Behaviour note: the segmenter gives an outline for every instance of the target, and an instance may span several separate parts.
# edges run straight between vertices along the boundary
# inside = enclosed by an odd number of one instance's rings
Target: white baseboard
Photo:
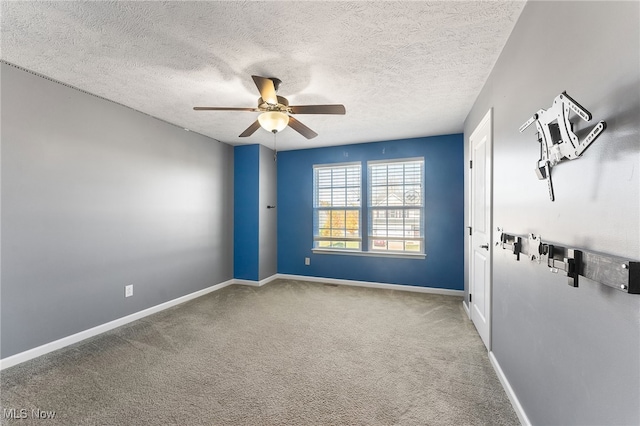
[[[277,278],[303,281],[318,282],[333,284],[352,286],[375,288],[384,289],[404,291],[436,294],[452,296],[464,296],[464,291],[429,287],[424,287],[408,285],[393,284],[351,280],[330,278],[284,274],[277,274]]]
[[[274,274],[274,275],[259,281],[250,280],[238,279],[234,279],[232,284],[260,287],[278,278],[278,274]]]
[[[489,358],[492,365],[516,413],[520,421],[523,426],[531,426],[531,423],[528,418],[515,393],[501,368],[493,352],[489,352]]]
[[[236,281],[232,279],[195,292],[160,304],[126,316],[72,335],[57,340],[17,354],[10,356],[0,360],[0,370],[2,370],[62,348],[100,334],[134,321],[158,312],[231,285]]]

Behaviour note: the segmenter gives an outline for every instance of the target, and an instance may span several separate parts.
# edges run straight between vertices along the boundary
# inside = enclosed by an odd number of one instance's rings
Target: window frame
[[[425,169],[425,158],[421,156],[404,158],[375,160],[365,160],[352,162],[321,164],[313,164],[313,191],[312,195],[313,225],[313,235],[312,252],[316,254],[328,254],[421,259],[426,258],[425,230],[426,226],[425,211],[426,180]],[[319,236],[318,212],[324,210],[332,210],[331,206],[324,208],[317,206],[318,201],[316,183],[317,178],[316,170],[323,168],[337,168],[349,166],[359,166],[360,199],[359,207],[339,207],[340,210],[357,210],[359,219],[358,238],[344,238],[345,241],[359,241],[359,248],[319,247],[318,241],[324,241],[328,239]],[[384,206],[371,206],[371,184],[370,165],[417,162],[421,163],[419,178],[419,188],[421,199],[420,205]],[[373,241],[381,239],[377,236],[372,235],[372,225],[373,221],[372,214],[373,210],[419,210],[419,237],[403,237],[403,240],[420,240],[419,251],[395,250],[375,250]],[[341,237],[332,237],[332,241],[338,241]],[[403,184],[405,181],[405,171],[403,171]],[[366,238],[363,234],[363,229],[366,229]],[[395,242],[400,238],[391,237]],[[388,235],[383,239],[389,239]]]
[[[313,165],[313,251],[335,251],[358,252],[363,250],[362,225],[362,162],[350,162]],[[345,169],[344,187],[344,206],[339,205],[323,206],[319,205],[320,189],[331,189],[333,199],[333,189],[342,187],[333,185],[333,181],[330,187],[320,187],[318,183],[318,170],[328,170],[341,169]],[[331,226],[328,228],[321,228],[319,223],[321,212],[329,212],[330,220],[333,221],[333,212],[339,212],[344,211],[345,216],[343,227],[334,228]],[[349,188],[357,188],[353,185],[349,185],[349,173],[348,168],[357,167],[358,197],[358,206],[349,206],[348,193]],[[351,211],[357,211],[358,218],[357,231],[357,237],[348,237],[347,234],[350,228],[347,228],[347,214]],[[331,232],[335,231],[344,231],[344,236],[337,236],[333,235],[325,236],[319,235],[323,229]],[[328,242],[331,244],[344,242],[344,247],[320,246],[321,242]],[[358,248],[347,248],[348,243],[358,243]]]
[[[425,197],[425,176],[424,157],[413,157],[388,160],[377,160],[367,161],[367,215],[368,219],[367,240],[368,251],[374,253],[382,253],[410,255],[425,255],[425,217],[424,213]],[[386,176],[386,184],[373,185],[372,167],[383,165],[413,164],[420,166],[418,183],[406,183],[407,171],[403,168],[401,184],[391,185],[388,180],[388,169]],[[393,216],[393,219],[402,218],[402,236],[389,235],[389,225],[390,213],[399,211],[403,212],[399,217]],[[386,211],[385,217],[387,225],[385,231],[386,235],[374,235],[375,218],[373,216],[376,211]],[[417,211],[418,235],[408,236],[406,226],[412,226],[406,224],[407,212]],[[403,187],[403,197],[402,204],[389,204],[388,200],[390,196],[388,188],[393,187]],[[382,188],[387,188],[386,193],[387,205],[373,205],[373,187]],[[405,187],[418,187],[420,198],[420,204],[406,204],[406,194]],[[407,241],[419,241],[419,247],[417,251],[405,249]],[[403,241],[403,249],[390,249],[390,243]],[[386,241],[385,249],[376,249],[376,241]]]

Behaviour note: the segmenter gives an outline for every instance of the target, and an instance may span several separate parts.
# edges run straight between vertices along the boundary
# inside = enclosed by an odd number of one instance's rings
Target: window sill
[[[426,254],[418,253],[383,252],[350,250],[330,249],[313,248],[312,251],[315,254],[345,255],[376,257],[399,258],[422,259],[426,259]]]

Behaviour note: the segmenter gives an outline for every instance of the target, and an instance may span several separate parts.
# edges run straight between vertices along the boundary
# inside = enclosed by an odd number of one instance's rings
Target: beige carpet
[[[415,293],[279,280],[260,288],[241,286],[228,287],[72,346],[2,371],[1,378],[2,424],[77,425],[515,425],[519,422],[490,364],[486,351],[462,307],[461,298]],[[53,419],[39,420],[32,418],[36,410],[56,412]],[[15,417],[26,414],[25,419],[7,419],[14,408]]]

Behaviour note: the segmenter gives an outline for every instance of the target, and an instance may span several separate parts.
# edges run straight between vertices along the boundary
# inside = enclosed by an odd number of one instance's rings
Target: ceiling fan
[[[321,105],[306,105],[290,106],[287,99],[276,94],[282,80],[272,77],[252,76],[261,96],[258,100],[258,108],[214,107],[194,107],[193,110],[226,111],[240,111],[261,112],[257,120],[238,136],[245,137],[251,136],[260,126],[273,133],[281,131],[288,126],[308,139],[315,138],[318,134],[289,114],[335,114],[344,115],[346,111],[344,105],[339,104]]]

